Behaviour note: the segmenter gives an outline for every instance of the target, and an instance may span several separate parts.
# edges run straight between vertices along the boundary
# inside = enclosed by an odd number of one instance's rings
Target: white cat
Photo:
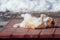
[[[25,27],[26,22],[31,20],[32,16],[29,14],[24,14],[26,15],[23,14],[20,16],[24,17],[24,20],[20,23],[15,24],[13,27],[18,27],[16,26]]]
[[[43,28],[46,28],[48,25],[48,19],[51,17],[47,17],[45,14],[41,14],[39,18],[35,17],[34,17],[30,14],[24,14],[26,15],[23,14],[20,16],[24,17],[24,20],[20,23],[15,24],[13,27],[17,27],[20,26],[18,27],[29,28],[37,28],[40,24],[41,26],[39,27]]]

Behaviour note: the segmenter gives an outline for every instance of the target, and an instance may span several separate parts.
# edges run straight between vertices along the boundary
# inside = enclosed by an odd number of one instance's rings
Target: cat
[[[19,27],[17,26],[25,28],[30,28],[35,29],[36,28],[40,28],[53,27],[54,25],[54,19],[50,17],[46,16],[48,15],[42,14],[41,14],[39,18],[35,17],[30,14],[26,13],[28,14],[23,15],[25,14],[20,15],[25,19],[20,23],[14,24],[13,27]]]

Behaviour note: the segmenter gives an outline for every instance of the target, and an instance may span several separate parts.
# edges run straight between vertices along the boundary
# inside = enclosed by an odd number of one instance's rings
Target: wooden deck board
[[[60,28],[60,18],[54,18],[55,24],[55,26]]]
[[[25,36],[25,38],[38,38],[39,36],[40,31],[41,33],[41,29],[30,29]]]
[[[0,32],[4,30],[12,27],[15,22],[16,24],[17,20],[17,19],[12,19],[14,20],[10,20],[10,22],[5,26],[1,29],[0,28]],[[18,20],[18,21],[19,21],[20,20]]]
[[[6,29],[1,32],[0,33],[0,38],[9,38],[11,35],[16,29],[17,28],[9,28],[7,29]]]
[[[13,27],[13,25],[21,21],[20,19],[12,19],[9,23],[5,28],[9,28]]]
[[[3,29],[4,28],[0,28],[0,33]]]
[[[16,31],[12,34],[12,38],[24,38],[24,36],[28,31],[28,29],[20,28],[16,29]]]
[[[40,38],[53,38],[53,33],[54,35],[55,28],[49,28],[47,29],[42,29],[41,33],[40,34]]]
[[[12,26],[16,23],[21,22],[21,19],[12,19],[6,26],[0,29],[0,38],[60,38],[60,28],[53,28],[41,29],[30,29],[30,30],[22,28],[15,28]],[[54,26],[60,27],[60,18],[56,18],[55,20],[55,24],[57,24]]]
[[[7,24],[9,25],[7,25],[1,29],[0,30],[1,30],[0,33],[0,38],[7,38],[8,37],[9,38],[11,34],[15,31],[16,28],[13,27],[14,24],[20,22],[22,20],[14,19],[12,20]]]
[[[54,35],[54,38],[60,38],[60,28],[56,28]]]
[[[7,25],[2,28],[2,30],[7,29],[13,27],[13,25],[21,21],[20,19],[12,19]]]

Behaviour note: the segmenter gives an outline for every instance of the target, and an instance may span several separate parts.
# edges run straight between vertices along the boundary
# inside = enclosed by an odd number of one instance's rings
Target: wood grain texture
[[[53,38],[53,33],[54,35],[55,28],[49,28],[47,29],[42,29],[41,33],[40,34],[40,38]]]
[[[55,26],[58,28],[52,28],[40,29],[31,29],[27,30],[29,29],[19,28],[15,28],[12,26],[16,23],[18,23],[22,21],[21,19],[13,19],[4,27],[0,29],[0,38],[60,38],[60,27],[59,29],[60,25],[60,18],[54,18],[55,22]]]
[[[13,33],[12,34],[12,38],[24,38],[24,34],[25,36],[28,31],[28,29],[21,28],[17,28],[15,32]]]
[[[60,38],[60,28],[56,28],[54,35],[54,38]]]
[[[38,38],[39,36],[40,31],[41,33],[41,29],[30,29],[25,36],[25,38]]]
[[[7,28],[9,29],[5,29],[1,32],[0,33],[0,38],[10,38],[11,34],[17,29],[15,28]]]

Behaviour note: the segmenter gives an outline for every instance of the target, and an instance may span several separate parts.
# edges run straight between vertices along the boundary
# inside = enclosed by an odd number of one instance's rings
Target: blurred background
[[[10,20],[14,18],[19,18],[17,19],[23,18],[19,15],[28,13],[33,15],[34,16],[39,17],[41,13],[42,14],[45,14],[56,19],[56,18],[60,18],[60,0],[0,0],[0,27],[2,27],[9,23]]]

